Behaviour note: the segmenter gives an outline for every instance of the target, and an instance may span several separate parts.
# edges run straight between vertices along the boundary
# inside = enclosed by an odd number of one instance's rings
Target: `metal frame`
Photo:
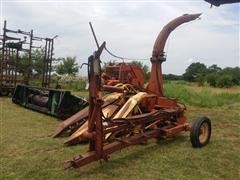
[[[103,159],[104,160],[108,160],[110,154],[116,151],[129,146],[142,143],[151,138],[165,138],[181,132],[190,130],[190,126],[186,122],[186,118],[184,114],[185,109],[186,109],[184,105],[179,103],[174,99],[170,99],[163,96],[163,92],[162,87],[163,83],[162,78],[161,64],[165,59],[163,50],[167,39],[172,30],[173,30],[178,26],[182,24],[198,18],[201,14],[196,14],[188,15],[186,14],[175,19],[166,25],[160,33],[156,41],[154,46],[151,60],[152,66],[149,84],[145,91],[140,95],[142,95],[138,102],[144,109],[148,109],[150,111],[144,113],[123,118],[112,118],[110,117],[106,119],[103,116],[103,111],[102,106],[104,102],[102,97],[104,86],[101,85],[101,79],[100,56],[105,46],[105,42],[88,58],[89,76],[89,99],[88,122],[88,129],[81,135],[85,138],[89,140],[89,152],[84,155],[77,156],[71,160],[66,162],[65,167],[67,169],[73,167],[80,167],[94,161]],[[106,138],[109,133],[115,134],[112,139]],[[126,105],[127,109],[120,109],[123,113],[129,109]],[[138,94],[132,97],[138,97]]]
[[[130,84],[139,89],[143,89],[144,87],[144,73],[142,69],[138,66],[136,64],[130,63],[109,63],[105,68],[103,72],[102,77],[104,80],[104,84],[113,86],[119,83]]]
[[[31,71],[30,67],[31,61],[31,55],[33,31],[27,32],[20,30],[15,31],[7,28],[7,23],[8,22],[4,21],[3,34],[1,40],[2,40],[0,64],[0,94],[4,95],[10,93],[8,92],[13,92],[14,88],[15,88],[17,83],[29,84],[28,83]],[[28,63],[25,68],[24,66],[20,64],[20,53],[24,51],[28,53]],[[22,74],[17,71],[20,69],[25,69],[26,74]],[[29,37],[29,42],[26,42],[27,37]],[[24,36],[24,38],[20,38],[19,35]]]
[[[52,38],[46,38],[45,41],[46,41],[45,44],[45,52],[43,68],[42,85],[42,87],[49,88],[51,75],[52,62],[53,58],[53,53],[54,47],[53,49],[54,43],[54,38],[50,39]]]
[[[45,41],[44,55],[43,64],[42,87],[49,88],[51,75],[52,63],[53,60],[54,40],[57,36],[53,38],[49,38],[35,37],[33,34],[33,29],[29,32],[23,31],[19,29],[17,30],[12,30],[7,28],[7,21],[4,21],[3,34],[1,37],[1,45],[0,50],[1,48],[0,67],[0,94],[5,95],[13,92],[17,84],[23,84],[28,85],[31,76],[32,66],[32,61],[35,57],[32,57],[32,50],[37,48],[41,48],[41,46],[35,46],[33,45],[35,41],[42,42],[40,41]],[[28,54],[27,64],[24,67],[20,62],[20,54],[23,52],[27,52]],[[19,70],[23,70],[26,74],[19,73]]]
[[[102,159],[107,160],[109,156],[108,155],[116,151],[129,146],[142,143],[151,138],[165,138],[180,132],[189,130],[189,126],[186,122],[186,118],[184,115],[185,106],[177,104],[176,100],[169,99],[164,97],[160,97],[155,95],[148,95],[141,103],[149,107],[153,105],[153,111],[141,115],[126,117],[128,118],[111,119],[107,125],[103,125],[103,121],[102,106],[103,104],[100,77],[100,61],[99,56],[105,44],[103,43],[99,50],[89,57],[89,61],[90,73],[89,78],[90,84],[89,93],[89,107],[88,130],[83,136],[90,141],[89,151],[90,152],[82,156],[75,157],[73,161],[68,161],[65,167],[66,169],[72,167],[79,167],[94,161]],[[136,126],[142,126],[142,133],[137,133],[128,137],[116,138],[110,141],[105,138],[106,134],[116,132],[126,134],[133,131]],[[146,125],[155,128],[149,128],[152,130],[146,130]]]
[[[70,91],[61,90],[57,89],[42,88],[23,85],[17,85],[17,86],[13,95],[12,99],[13,103],[15,103],[27,108],[40,112],[57,117],[57,118],[64,119],[68,118],[73,115],[87,106],[88,106],[88,102],[84,99],[74,95],[72,95]]]

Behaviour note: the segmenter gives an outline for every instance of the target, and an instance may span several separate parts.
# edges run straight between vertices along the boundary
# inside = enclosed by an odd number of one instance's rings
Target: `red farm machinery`
[[[60,124],[56,130],[54,136],[70,135],[69,139],[64,143],[71,145],[84,141],[89,141],[89,150],[86,154],[78,156],[67,162],[65,168],[80,167],[94,161],[101,160],[108,160],[110,154],[118,150],[134,145],[143,143],[152,138],[165,139],[181,132],[189,131],[191,142],[193,147],[202,147],[209,143],[211,132],[211,121],[206,117],[198,117],[191,126],[187,121],[185,114],[186,107],[175,99],[169,98],[164,96],[163,88],[162,69],[162,64],[166,59],[164,52],[164,47],[168,37],[173,30],[182,24],[199,18],[200,14],[185,14],[169,22],[160,32],[155,42],[150,60],[152,65],[148,85],[144,88],[142,77],[134,78],[135,74],[131,67],[123,67],[126,65],[112,65],[112,67],[106,69],[104,73],[101,73],[100,58],[102,51],[106,49],[106,44],[104,41],[98,48],[88,59],[89,96],[89,106],[88,106]],[[102,76],[104,80],[104,86],[101,82]],[[121,67],[126,71],[122,73]],[[141,74],[141,72],[136,70],[137,74]]]

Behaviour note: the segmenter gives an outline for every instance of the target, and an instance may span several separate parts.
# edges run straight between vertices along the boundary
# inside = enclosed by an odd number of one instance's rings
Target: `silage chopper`
[[[107,77],[108,82],[102,85],[101,80],[102,75],[100,63],[100,57],[103,50],[106,50],[106,44],[104,41],[98,48],[88,59],[89,96],[89,106],[77,113],[60,124],[56,130],[54,136],[71,135],[65,143],[69,145],[76,144],[83,141],[89,141],[89,150],[86,154],[78,156],[67,162],[65,168],[80,167],[94,161],[101,160],[108,160],[111,153],[129,146],[143,143],[152,138],[165,139],[183,131],[190,131],[190,138],[193,147],[202,147],[209,143],[211,132],[211,122],[209,118],[205,117],[200,117],[195,120],[192,125],[188,124],[185,114],[186,107],[175,99],[164,97],[163,88],[162,69],[161,65],[166,59],[164,52],[164,47],[168,37],[173,30],[182,24],[197,19],[202,14],[185,14],[171,21],[162,29],[155,42],[150,60],[152,65],[149,82],[145,88],[141,82],[135,84],[127,81],[124,82],[119,78],[112,79]]]

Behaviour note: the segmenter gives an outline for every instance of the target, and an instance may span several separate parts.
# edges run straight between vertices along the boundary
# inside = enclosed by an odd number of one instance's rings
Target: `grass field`
[[[187,104],[187,116],[190,121],[200,115],[205,115],[210,117],[212,121],[212,137],[209,145],[201,149],[193,149],[189,140],[189,133],[183,133],[169,140],[158,142],[154,140],[149,141],[146,145],[133,146],[111,155],[110,161],[101,163],[95,162],[82,168],[64,171],[63,168],[63,162],[70,159],[74,156],[85,153],[88,148],[88,144],[69,147],[63,145],[65,138],[52,139],[52,133],[60,121],[52,117],[28,110],[11,103],[10,98],[6,98],[0,97],[1,149],[0,148],[1,166],[1,179],[107,179],[240,179],[240,99],[239,101],[240,91],[237,87],[230,90],[217,90],[209,88],[205,89],[200,89],[195,86],[171,83],[164,87],[168,90],[167,94],[176,97]],[[85,91],[83,95],[88,95]],[[79,91],[77,94],[82,95]]]

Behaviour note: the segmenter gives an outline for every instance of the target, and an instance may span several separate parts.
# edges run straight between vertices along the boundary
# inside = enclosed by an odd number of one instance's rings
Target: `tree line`
[[[207,67],[205,64],[198,62],[190,64],[182,75],[168,74],[163,74],[163,79],[166,80],[184,80],[190,82],[195,82],[199,84],[197,85],[202,85],[207,84],[213,87],[230,87],[236,85],[240,85],[240,68],[238,67],[228,67],[222,68],[218,66],[215,64],[212,65]],[[148,81],[150,76],[149,67],[141,62],[137,61],[133,61],[132,63],[136,64],[144,71],[146,82]]]
[[[198,62],[190,64],[182,75],[168,74],[163,74],[163,80],[184,80],[190,82],[195,82],[201,85],[207,84],[213,87],[230,87],[236,85],[240,85],[240,67],[228,67],[222,68],[214,64],[210,66],[206,66],[205,64]],[[69,57],[53,59],[55,63],[52,67],[52,71],[53,71],[61,75],[63,74],[76,75],[79,71],[79,67],[76,61],[76,57],[72,57],[68,56]],[[32,74],[35,76],[41,75],[43,70],[44,49],[38,49],[32,52],[33,59],[32,62]],[[144,71],[146,82],[149,80],[150,70],[148,66],[139,61],[134,61],[130,62],[137,65]],[[27,54],[21,55],[21,59],[20,63],[24,65],[27,61]],[[25,73],[24,69],[20,69],[21,73]]]
[[[189,65],[185,71],[182,75],[166,74],[163,76],[165,80],[184,80],[190,82],[196,82],[200,85],[208,84],[213,87],[230,87],[236,85],[240,85],[240,68],[238,67],[229,67],[223,68],[219,67],[215,64],[208,67],[205,64],[198,62]]]
[[[61,75],[63,74],[76,75],[79,71],[79,67],[76,61],[76,57],[72,57],[68,56],[69,57],[61,58],[53,58],[52,62],[53,61],[51,69],[52,72],[55,72]],[[32,55],[31,69],[31,73],[34,77],[38,77],[42,75],[43,74],[44,56],[44,49],[35,49],[37,50],[33,50]],[[20,59],[19,64],[20,62],[21,67],[26,67],[26,66],[28,63],[28,53],[24,53],[20,55]],[[27,69],[25,68],[19,68],[18,71],[20,73],[25,74],[27,73]]]

